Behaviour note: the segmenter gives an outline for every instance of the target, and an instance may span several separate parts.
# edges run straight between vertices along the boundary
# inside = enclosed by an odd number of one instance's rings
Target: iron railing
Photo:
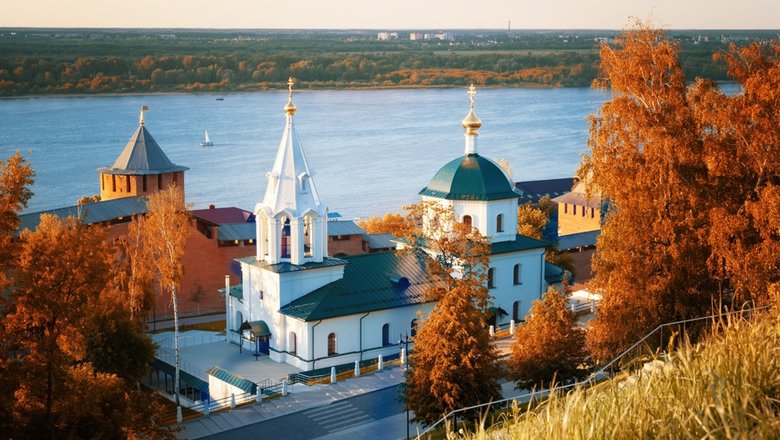
[[[769,306],[760,307],[677,321],[660,325],[602,367],[589,375],[587,379],[547,390],[542,390],[513,397],[453,410],[436,422],[417,434],[418,440],[439,427],[447,425],[447,421],[463,413],[479,410],[487,410],[501,408],[512,402],[526,403],[535,398],[546,397],[551,392],[557,393],[569,390],[578,386],[593,385],[610,377],[612,373],[635,368],[638,363],[642,365],[649,360],[647,356],[657,358],[664,355],[664,351],[659,351],[667,341],[673,341],[676,334],[684,335],[691,343],[696,341],[686,333],[689,327],[694,326],[696,338],[705,333],[707,323],[718,326],[727,321],[731,316],[740,315],[747,317],[756,312],[766,310]],[[665,330],[667,340],[663,338]]]

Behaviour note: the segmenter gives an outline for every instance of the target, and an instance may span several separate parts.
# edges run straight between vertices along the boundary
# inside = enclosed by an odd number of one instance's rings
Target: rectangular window
[[[564,214],[567,214],[568,212],[568,204],[566,203],[564,203]]]
[[[178,173],[174,173],[173,176],[173,183],[174,185],[178,185]]]
[[[126,177],[126,189],[129,194],[131,191],[131,177],[132,176],[128,175]]]
[[[144,193],[147,192],[147,175],[143,175],[143,183],[142,181],[143,187],[143,191]]]
[[[593,208],[591,208],[590,217],[593,218],[595,217],[595,209]]]
[[[112,191],[115,192],[116,192],[116,175],[113,175],[112,173]]]
[[[101,190],[105,190],[105,181],[106,177],[107,176],[103,175],[101,177]]]
[[[162,190],[163,188],[163,179],[161,174],[159,174],[158,177],[158,190]]]

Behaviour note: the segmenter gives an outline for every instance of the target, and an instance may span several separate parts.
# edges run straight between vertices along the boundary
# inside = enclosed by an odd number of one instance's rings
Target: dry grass
[[[624,377],[613,379],[591,390],[576,390],[564,396],[555,396],[530,411],[524,412],[515,407],[501,426],[488,430],[481,428],[467,438],[478,439],[698,439],[706,438],[751,439],[780,438],[780,319],[774,311],[751,322],[737,321],[729,323],[724,331],[706,343],[695,346],[685,345],[661,368],[636,376],[636,382]]]

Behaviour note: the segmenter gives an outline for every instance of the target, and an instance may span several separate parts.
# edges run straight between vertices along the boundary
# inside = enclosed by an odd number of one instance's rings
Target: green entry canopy
[[[255,321],[249,322],[249,326],[251,327],[250,331],[254,337],[270,337],[272,334],[267,324],[262,320]]]

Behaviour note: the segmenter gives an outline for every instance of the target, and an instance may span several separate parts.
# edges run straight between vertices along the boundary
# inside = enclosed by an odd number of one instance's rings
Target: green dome
[[[454,200],[495,200],[520,197],[512,183],[498,165],[492,161],[477,154],[471,154],[458,158],[443,166],[434,176],[428,185],[418,194],[439,198]]]

